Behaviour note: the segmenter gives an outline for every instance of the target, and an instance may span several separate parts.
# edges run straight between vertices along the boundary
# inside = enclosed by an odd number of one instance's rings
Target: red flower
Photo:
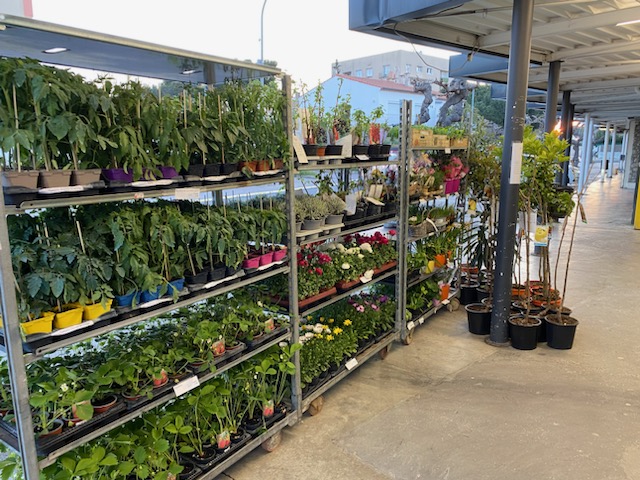
[[[394,236],[395,236],[397,232],[395,232],[397,231],[392,229],[388,231],[389,235]]]
[[[315,270],[316,274],[321,275],[323,274],[323,269],[319,267],[318,266]]]
[[[309,264],[310,263],[306,260],[302,259],[301,261],[300,259],[298,263],[300,267],[307,267]]]

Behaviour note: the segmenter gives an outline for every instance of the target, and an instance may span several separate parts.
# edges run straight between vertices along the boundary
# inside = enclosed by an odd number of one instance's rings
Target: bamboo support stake
[[[220,130],[223,140],[221,144],[221,163],[225,165],[225,160],[224,137],[224,130],[222,118],[222,107],[220,95],[217,95],[218,109],[218,114]]]
[[[17,106],[17,94],[15,84],[12,84],[13,103],[14,113],[15,124],[16,132],[19,128],[19,120]],[[16,147],[17,167],[18,172],[21,172],[21,156],[20,143],[17,143]]]

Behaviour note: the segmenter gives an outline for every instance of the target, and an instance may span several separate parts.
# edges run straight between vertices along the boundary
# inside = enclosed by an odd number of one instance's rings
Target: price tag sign
[[[369,160],[369,156],[367,155],[357,155],[355,156],[358,160],[363,161],[367,161]]]
[[[345,367],[348,369],[346,370],[351,370],[357,366],[358,364],[358,362],[356,358],[353,358],[346,362]]]
[[[451,148],[445,148],[445,154],[451,154]]]
[[[413,321],[411,321],[407,323],[407,329],[409,330],[413,330],[415,327],[415,322]]]
[[[294,150],[295,153],[298,159],[298,162],[302,164],[308,164],[308,161],[307,156],[299,139],[295,136],[292,137],[292,142]]]
[[[136,200],[140,200],[145,198],[144,193],[142,192],[138,192],[134,194],[134,199]]]
[[[451,302],[449,301],[451,300],[447,299],[443,301],[442,302],[443,305],[447,305]]]
[[[193,376],[178,383],[173,387],[174,392],[177,397],[182,395],[200,386],[199,379],[197,376]]]
[[[424,317],[420,317],[418,321],[420,325],[424,324],[425,320],[425,318]]]
[[[184,188],[175,190],[175,200],[199,200],[201,192],[201,188]]]

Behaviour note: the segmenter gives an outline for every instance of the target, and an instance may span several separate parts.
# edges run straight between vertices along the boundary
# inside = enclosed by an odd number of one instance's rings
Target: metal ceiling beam
[[[640,86],[640,78],[626,78],[628,79],[616,80],[606,80],[583,82],[577,82],[564,84],[563,88],[572,90],[573,91],[586,91],[613,88],[631,87]]]
[[[632,40],[615,42],[592,46],[585,46],[569,49],[554,52],[547,56],[546,61],[551,62],[557,60],[567,60],[604,54],[621,53],[631,50],[637,50],[638,41],[640,41],[640,37],[636,36]]]
[[[629,65],[606,66],[602,67],[568,71],[563,68],[561,77],[561,81],[572,80],[583,78],[597,78],[610,77],[618,75],[623,75],[627,76],[636,73],[640,73],[640,64],[635,64]],[[537,82],[546,80],[547,76],[546,72],[537,72],[530,74],[529,79],[530,82]]]
[[[572,31],[609,26],[615,26],[617,23],[626,21],[640,17],[640,7],[634,7],[593,15],[587,15],[576,19],[552,21],[547,23],[538,23],[533,26],[532,38],[534,39],[548,36],[565,34]],[[481,48],[489,48],[509,44],[511,36],[511,31],[501,32],[480,37],[477,45]]]

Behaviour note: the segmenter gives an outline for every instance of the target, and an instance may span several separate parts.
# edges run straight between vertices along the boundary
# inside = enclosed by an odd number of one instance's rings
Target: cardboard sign
[[[173,387],[174,392],[177,397],[182,395],[200,386],[199,379],[197,376],[193,376],[178,383]]]
[[[296,157],[298,158],[298,162],[302,164],[308,164],[308,160],[307,156],[299,139],[295,136],[293,136],[292,139],[292,143]]]
[[[509,184],[520,184],[521,178],[521,172],[523,152],[523,142],[515,142],[512,144],[511,161],[510,177]]]
[[[184,188],[175,190],[175,200],[199,200],[201,192],[201,188]]]
[[[355,194],[348,194],[345,198],[346,207],[346,211],[348,215],[352,215],[355,214],[357,203],[357,195]]]

